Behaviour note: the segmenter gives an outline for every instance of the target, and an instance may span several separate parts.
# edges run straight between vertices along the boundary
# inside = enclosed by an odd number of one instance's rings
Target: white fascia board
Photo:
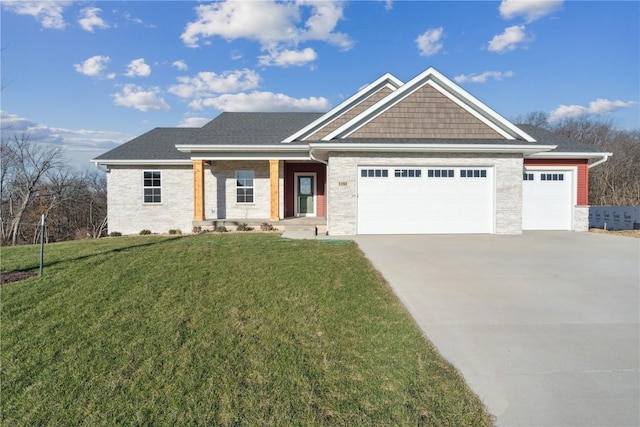
[[[329,140],[347,137],[370,121],[377,117],[420,88],[428,83],[441,93],[469,112],[503,136],[508,139],[513,140],[518,136],[528,142],[536,142],[535,139],[521,130],[433,68],[432,66],[385,98],[326,136],[322,140]]]
[[[393,91],[397,90],[403,83],[390,73],[386,73],[375,81],[361,89],[355,94],[322,116],[292,135],[284,139],[281,143],[288,143],[307,136],[324,126],[340,115],[348,111],[386,86]]]
[[[257,160],[294,160],[296,161],[311,160],[308,149],[308,148],[303,152],[284,152],[280,151],[276,152],[272,151],[268,152],[220,152],[198,153],[192,153],[191,159],[194,160]]]
[[[291,160],[309,160],[309,149],[307,145],[284,146],[272,145],[187,145],[176,145],[176,148],[180,151],[191,153],[191,160],[266,160],[270,159]]]
[[[181,144],[175,146],[179,151],[191,153],[194,152],[206,153],[213,152],[308,152],[308,145],[289,145],[285,146],[273,145],[223,145]]]
[[[102,165],[106,166],[115,165],[131,165],[129,166],[138,165],[165,165],[169,166],[174,165],[188,165],[192,164],[191,159],[173,160],[148,159],[132,160],[112,160],[106,159],[104,160],[91,160],[97,166]]]
[[[384,144],[376,143],[372,144],[360,143],[338,143],[311,143],[309,146],[311,151],[326,152],[351,152],[355,151],[380,152],[402,152],[406,153],[417,152],[457,152],[480,153],[515,153],[530,154],[553,150],[558,146],[554,145],[528,145],[506,144]]]
[[[580,158],[595,159],[606,158],[610,157],[613,153],[597,152],[541,152],[527,156],[527,158],[542,159],[573,159]]]

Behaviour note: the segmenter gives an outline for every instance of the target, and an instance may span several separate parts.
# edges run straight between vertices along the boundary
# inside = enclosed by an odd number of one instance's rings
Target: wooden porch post
[[[279,221],[279,160],[269,160],[270,172],[270,221]]]
[[[194,221],[204,221],[205,217],[204,198],[204,160],[193,160],[194,200]]]

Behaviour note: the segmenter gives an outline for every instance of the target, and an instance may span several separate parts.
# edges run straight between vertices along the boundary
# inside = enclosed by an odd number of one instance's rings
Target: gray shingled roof
[[[197,132],[197,141],[190,142],[194,144],[249,145],[263,145],[278,144],[283,140],[323,115],[325,113],[233,113],[225,112],[207,124]]]
[[[591,153],[602,152],[594,146],[579,142],[536,126],[527,124],[515,124],[518,127],[538,141],[538,143],[546,145],[557,145],[557,148],[552,151],[555,152],[579,152],[583,153],[587,152]]]
[[[114,149],[95,158],[96,161],[121,160],[189,160],[190,154],[178,151],[174,146],[180,144],[201,145],[279,145],[281,141],[320,117],[323,113],[236,113],[224,112],[201,128],[156,128]],[[532,125],[520,124],[517,126],[537,140],[537,143],[530,143],[522,140],[508,141],[489,139],[420,139],[410,138],[388,139],[368,139],[348,138],[339,141],[349,143],[361,143],[434,144],[488,144],[505,143],[523,145],[558,145],[554,152],[600,152],[596,147],[581,143]],[[338,141],[308,141],[291,143],[297,144],[337,142]]]
[[[193,134],[199,128],[156,128],[93,159],[97,161],[112,160],[190,160],[190,154],[178,151],[175,147],[176,144],[189,143],[193,139]]]

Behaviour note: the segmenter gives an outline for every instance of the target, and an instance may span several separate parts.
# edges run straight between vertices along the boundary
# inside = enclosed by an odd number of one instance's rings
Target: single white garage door
[[[545,170],[526,170],[523,176],[523,230],[572,230],[573,192],[573,171]]]
[[[358,168],[358,199],[357,226],[358,234],[439,234],[462,233],[494,233],[494,190],[493,167],[458,167],[373,166]]]

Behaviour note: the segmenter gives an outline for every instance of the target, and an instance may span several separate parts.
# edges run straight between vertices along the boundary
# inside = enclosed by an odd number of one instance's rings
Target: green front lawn
[[[471,393],[458,373],[433,350],[389,287],[352,242],[290,241],[273,234],[237,234],[223,235],[125,237],[47,245],[45,275],[1,287],[1,353],[0,404],[3,425],[341,425],[408,425],[489,426],[492,420],[477,397]],[[2,271],[37,269],[38,247],[2,248]]]

